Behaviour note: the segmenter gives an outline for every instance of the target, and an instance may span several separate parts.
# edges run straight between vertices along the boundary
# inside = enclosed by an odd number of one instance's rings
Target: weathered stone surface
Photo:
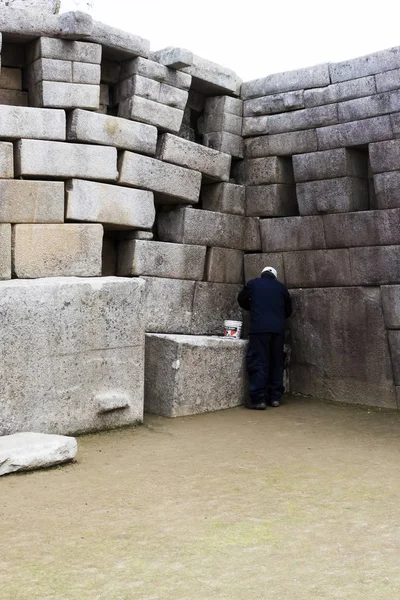
[[[339,177],[341,178],[329,179],[300,183],[296,184],[297,199],[300,215],[311,215],[329,213],[345,213],[355,211],[364,211],[369,209],[369,199],[368,180],[355,177]]]
[[[151,229],[154,223],[155,215],[154,197],[153,192],[94,182],[74,179],[67,182],[66,189],[66,220],[101,223],[105,225],[118,228],[124,226],[142,229]]]
[[[123,80],[128,78],[136,74],[176,87],[186,90],[190,88],[192,79],[190,75],[180,71],[172,70],[165,66],[156,62],[139,57],[133,60],[124,61],[121,65],[121,70],[120,79]]]
[[[346,102],[342,102],[338,104],[338,110],[339,122],[355,121],[379,115],[383,115],[399,111],[400,109],[400,94],[396,91],[377,94],[371,96],[350,100]]]
[[[191,66],[193,62],[193,53],[187,49],[174,47],[168,47],[151,53],[151,59],[173,69],[180,69]]]
[[[375,77],[371,76],[371,77],[360,78],[330,85],[326,87],[314,89],[306,90],[304,94],[304,99],[305,107],[311,107],[324,105],[352,99],[355,98],[360,98],[364,96],[369,96],[376,93]]]
[[[2,280],[11,279],[11,225],[8,223],[2,223],[0,226],[0,279]]]
[[[162,161],[125,151],[122,155],[119,162],[119,170],[120,174],[118,183],[122,185],[145,188],[153,191],[157,194],[155,199],[163,203],[197,203],[199,199],[201,182],[201,173],[183,167],[161,162]]]
[[[293,185],[279,184],[270,184],[272,185],[250,186],[246,186],[246,216],[268,217],[293,216],[298,214],[298,208],[296,196],[296,187]]]
[[[65,112],[61,110],[45,109],[40,109],[28,107],[4,106],[0,106],[0,137],[10,139],[19,139],[24,138],[28,139],[61,140],[65,140],[66,134],[66,123]]]
[[[2,311],[1,345],[3,350],[1,371],[2,387],[2,401],[0,407],[0,434],[5,435],[20,431],[29,431],[70,434],[111,428],[135,423],[143,419],[144,342],[142,316],[144,281],[140,279],[102,278],[96,279],[64,278],[51,278],[32,281],[14,281],[0,283],[0,303]],[[119,395],[122,408],[104,413],[105,398]]]
[[[217,183],[208,185],[202,187],[201,196],[202,208],[209,211],[232,214],[243,216],[245,215],[245,187],[229,183]]]
[[[244,117],[243,120],[242,133],[243,137],[249,137],[263,135],[267,135],[269,132],[269,116]]]
[[[248,117],[273,114],[293,110],[300,109],[305,107],[304,100],[304,89],[290,92],[271,95],[257,98],[245,101],[243,105],[243,116]]]
[[[284,268],[283,253],[258,253],[256,254],[248,254],[244,256],[244,273],[246,282],[253,279],[260,277],[263,269],[267,266],[271,266],[277,270],[278,276],[278,280],[285,284],[286,284],[286,280]]]
[[[191,329],[191,334],[198,335],[223,335],[223,320],[242,320],[242,312],[237,302],[237,296],[242,286],[234,284],[215,283],[207,282],[196,282],[193,305],[193,311]]]
[[[241,90],[241,95],[244,100],[283,92],[313,88],[330,85],[329,68],[328,64],[319,65],[292,71],[270,75],[266,77],[243,83]]]
[[[380,143],[374,143],[369,145],[369,149],[371,168],[373,173],[378,173],[390,171],[395,171],[400,169],[400,140],[390,140]]]
[[[393,172],[375,174],[373,178],[373,182],[376,198],[376,208],[381,209],[400,208],[400,171],[391,171]]]
[[[351,176],[368,178],[368,163],[366,154],[353,149],[339,148],[338,149],[294,155],[293,162],[294,178],[297,183],[302,182],[320,180]]]
[[[15,90],[0,90],[0,105],[19,106],[28,106],[28,93]]]
[[[101,69],[100,65],[78,62],[72,62],[72,80],[74,83],[85,84],[100,85],[101,75]]]
[[[210,114],[206,114],[204,120],[204,126],[203,130],[205,134],[215,132],[220,132],[224,131],[236,135],[241,135],[242,129],[242,118],[243,117],[228,113],[212,113]]]
[[[75,109],[70,117],[67,127],[67,140],[80,141],[113,146],[146,154],[154,155],[156,150],[157,136],[157,130],[154,126],[135,122],[129,120],[107,115],[97,114],[87,111]]]
[[[102,49],[100,45],[86,42],[66,40],[46,37],[40,37],[27,47],[27,64],[31,63],[41,58],[59,59],[66,61],[74,61],[87,63],[100,64],[101,61]]]
[[[162,130],[174,133],[178,133],[182,123],[183,115],[183,111],[139,96],[136,96],[123,101],[119,105],[118,116],[128,119],[134,120],[156,126]]]
[[[273,252],[302,250],[325,249],[325,240],[323,222],[322,217],[318,216],[304,217],[295,216],[291,217],[268,219],[261,219],[260,223],[261,229],[261,239],[263,252]]]
[[[243,158],[244,151],[243,140],[241,136],[225,132],[217,132],[213,133],[208,133],[204,135],[203,142],[205,146],[226,154],[230,154],[232,157],[239,158]]]
[[[376,87],[376,91],[379,93],[394,90],[400,89],[400,69],[394,69],[396,70],[387,71],[383,73],[378,73],[375,75]]]
[[[389,246],[380,246],[351,248],[349,249],[353,281],[353,285],[383,285],[387,284],[400,283],[400,246],[393,245]]]
[[[400,47],[394,47],[389,49],[378,52],[353,59],[337,63],[333,63],[329,65],[330,76],[333,83],[343,81],[359,78],[380,73],[400,67]]]
[[[206,248],[201,246],[150,241],[140,240],[129,240],[120,242],[118,250],[118,265],[117,274],[121,276],[137,276],[144,275],[152,277],[158,277],[178,279],[203,280]]]
[[[115,104],[132,97],[136,95],[153,101],[183,110],[185,109],[188,97],[188,91],[136,74],[122,81],[117,84],[114,89],[114,102]]]
[[[290,324],[292,336],[291,373],[291,389],[296,392],[342,402],[396,408],[396,402],[389,351],[383,319],[379,289],[351,288],[333,288],[312,290],[296,290],[292,292],[294,311]]]
[[[233,71],[215,63],[193,54],[192,65],[183,69],[183,72],[192,75],[192,86],[195,91],[211,95],[222,94],[228,94],[232,93],[238,95],[241,81]]]
[[[205,98],[204,111],[205,115],[215,114],[219,115],[229,113],[227,114],[235,115],[241,117],[243,112],[243,101],[237,98],[234,98],[230,96],[219,96],[215,97]]]
[[[35,88],[30,90],[30,94],[31,102],[34,106],[42,108],[63,108],[68,109],[78,107],[85,109],[97,110],[99,108],[100,92],[100,86],[58,82],[50,81],[42,81],[35,86]]]
[[[349,251],[346,249],[339,249],[337,250],[313,250],[298,252],[287,252],[283,254],[284,266],[287,286],[291,288],[338,287],[348,286],[352,285],[352,277],[350,265]]]
[[[190,333],[192,315],[195,281],[173,279],[154,277],[143,277],[146,283],[143,300],[144,324],[145,332],[166,333]]]
[[[308,130],[272,135],[266,135],[252,139],[245,140],[245,156],[249,158],[256,158],[266,156],[291,156],[298,153],[313,152],[318,150],[317,134],[316,130]]]
[[[390,114],[390,119],[393,133],[393,137],[396,139],[400,137],[400,113]]]
[[[245,220],[244,245],[244,250],[248,252],[257,252],[261,251],[262,243],[261,245],[261,240],[260,219],[256,217],[246,217]]]
[[[4,65],[1,70],[0,77],[0,89],[21,90],[22,88],[22,73],[21,69],[11,68],[5,68]]]
[[[20,140],[16,145],[15,168],[16,176],[31,176],[38,177],[95,179],[108,181],[115,181],[117,177],[117,148],[47,141],[27,140]]]
[[[400,329],[400,285],[393,285],[391,286],[382,286],[381,289],[382,302],[386,329]]]
[[[320,106],[287,113],[272,115],[268,116],[268,134],[275,134],[299,130],[307,130],[316,127],[322,127],[335,124],[339,122],[338,115],[338,110],[335,104]]]
[[[324,127],[317,130],[318,146],[318,150],[323,150],[342,147],[362,145],[374,142],[391,139],[393,135],[389,116],[381,116],[362,120]]]
[[[75,458],[77,451],[77,441],[73,437],[27,432],[0,437],[0,476],[14,472],[31,470],[53,466],[71,461]]]
[[[205,269],[205,281],[212,282],[229,283],[234,284],[243,282],[243,251],[224,248],[214,247],[207,250]]]
[[[246,185],[276,184],[277,183],[288,184],[293,183],[293,170],[291,161],[287,158],[275,157],[266,157],[246,160],[243,164],[245,171],[244,176]]]
[[[323,217],[324,221],[326,242],[328,248],[334,248],[358,246],[380,246],[400,244],[400,209],[394,209],[390,210],[368,210],[360,212],[334,215],[326,215]]]
[[[126,59],[138,56],[147,57],[150,52],[150,42],[144,38],[97,21],[93,19],[93,24],[91,33],[88,38],[91,41],[101,45],[107,57],[115,59]]]
[[[27,84],[33,85],[42,81],[48,81],[71,82],[73,81],[72,68],[72,61],[47,58],[40,58],[29,65],[26,74]],[[89,63],[80,63],[83,64],[91,64]]]
[[[178,165],[201,172],[202,174],[214,179],[225,181],[229,181],[231,161],[231,157],[228,155],[178,137],[167,133],[163,135],[160,139],[157,151],[157,156],[160,160]]]
[[[240,216],[190,208],[180,208],[166,212],[159,213],[157,220],[158,233],[161,240],[169,242],[173,242],[181,244],[196,244],[206,246],[215,246],[242,250],[244,245],[244,239],[245,217]]]
[[[0,180],[0,223],[63,223],[64,219],[64,182],[44,181]]]
[[[233,341],[228,339],[203,336],[172,335],[160,334],[147,334],[146,342],[145,411],[168,417],[176,417],[197,414],[229,408],[242,404],[246,396],[246,373],[245,358],[247,343],[244,339]]]
[[[21,279],[25,278],[54,277],[61,276],[94,277],[101,275],[101,259],[103,232],[103,227],[98,224],[53,224],[39,225],[15,225],[13,229],[13,271],[17,277]]]
[[[400,385],[400,331],[396,331],[388,331],[388,338],[390,350],[393,369],[395,385],[398,386]]]
[[[14,176],[13,146],[13,144],[8,142],[0,142],[0,180],[4,178],[13,178]]]

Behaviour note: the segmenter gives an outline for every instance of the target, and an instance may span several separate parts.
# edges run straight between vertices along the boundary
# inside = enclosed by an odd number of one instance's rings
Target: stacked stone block
[[[243,158],[242,120],[243,104],[241,100],[227,96],[218,96],[220,97],[209,98],[205,101],[203,130],[204,134],[204,144],[209,147],[229,154],[236,158]]]

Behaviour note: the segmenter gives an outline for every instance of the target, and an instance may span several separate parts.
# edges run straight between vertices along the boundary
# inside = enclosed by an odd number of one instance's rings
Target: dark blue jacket
[[[267,333],[284,334],[286,319],[292,314],[292,305],[290,296],[286,286],[268,274],[263,274],[262,277],[249,281],[239,294],[238,299],[239,305],[246,310],[250,310],[251,317],[250,324],[250,334],[255,333]]]

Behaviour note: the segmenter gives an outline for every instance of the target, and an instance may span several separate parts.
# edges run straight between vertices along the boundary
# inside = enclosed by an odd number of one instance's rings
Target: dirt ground
[[[148,415],[143,427],[80,437],[78,462],[61,468],[4,477],[0,480],[0,600],[321,600],[398,600],[400,596],[400,414],[289,397],[281,408],[258,412],[239,408],[206,415],[169,420]]]

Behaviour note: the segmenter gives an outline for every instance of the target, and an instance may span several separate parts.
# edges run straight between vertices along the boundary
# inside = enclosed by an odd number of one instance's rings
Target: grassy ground
[[[400,592],[400,414],[289,397],[281,408],[258,412],[241,408],[210,414],[173,420],[149,416],[143,427],[79,438],[79,461],[62,468],[5,477],[0,480],[0,598],[6,600],[317,600],[399,600]]]

